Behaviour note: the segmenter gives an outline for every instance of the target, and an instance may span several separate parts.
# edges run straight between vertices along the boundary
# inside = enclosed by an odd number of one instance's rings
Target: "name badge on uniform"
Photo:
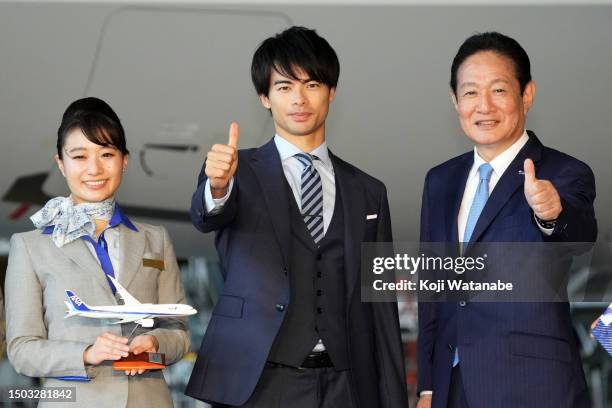
[[[160,259],[143,258],[143,266],[146,267],[152,267],[160,270],[164,270],[165,268],[164,260]]]

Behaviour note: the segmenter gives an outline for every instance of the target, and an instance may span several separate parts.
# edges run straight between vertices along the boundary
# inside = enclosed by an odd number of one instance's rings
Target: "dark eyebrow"
[[[87,150],[83,147],[77,147],[73,148],[69,150],[63,149],[68,153],[73,153],[79,151],[85,151]]]
[[[68,150],[65,147],[64,150],[65,152],[71,154],[71,153],[82,152],[87,152],[87,149],[84,147],[75,147]],[[100,150],[107,149],[118,150],[115,146],[111,145],[107,145],[109,146],[100,146],[100,149],[97,150]]]
[[[489,86],[496,83],[501,82],[509,84],[511,82],[503,78],[497,78],[489,82],[488,86]],[[470,86],[477,86],[478,84],[474,82],[468,82],[460,84],[459,89]]]
[[[291,81],[287,80],[276,80],[275,82],[274,80],[273,86],[280,84],[291,84]],[[304,84],[305,84],[312,81],[319,82],[318,80],[315,80],[311,78],[307,78],[305,79],[297,80],[300,82]]]

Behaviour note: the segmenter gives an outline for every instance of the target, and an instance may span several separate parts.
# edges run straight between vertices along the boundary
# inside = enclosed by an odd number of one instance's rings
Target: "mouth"
[[[491,119],[492,120],[479,120],[475,122],[475,125],[480,129],[490,129],[496,127],[500,122],[499,120],[495,120]]]
[[[312,114],[308,112],[297,112],[295,113],[290,113],[289,115],[294,121],[299,122],[303,122],[308,120]]]
[[[96,190],[94,189],[97,189],[102,188],[108,180],[106,179],[102,179],[104,180],[99,180],[83,181],[83,185],[84,183],[88,188]]]

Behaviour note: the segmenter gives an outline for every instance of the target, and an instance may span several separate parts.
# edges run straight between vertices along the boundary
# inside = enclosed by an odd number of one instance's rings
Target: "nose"
[[[492,109],[491,97],[489,93],[485,92],[482,92],[479,98],[478,105],[478,112],[481,113],[487,113],[491,111]]]
[[[306,102],[305,90],[303,86],[298,86],[297,88],[296,86],[293,96],[293,104],[297,106],[301,106],[305,104]]]
[[[102,166],[97,157],[92,157],[88,160],[87,167],[87,173],[90,175],[97,175],[101,173],[102,171]]]

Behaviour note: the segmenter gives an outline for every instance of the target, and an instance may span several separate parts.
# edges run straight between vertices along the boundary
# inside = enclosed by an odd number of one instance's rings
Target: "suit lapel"
[[[508,202],[510,198],[516,191],[524,185],[523,163],[526,158],[531,158],[536,163],[540,161],[542,145],[533,132],[528,131],[529,136],[529,140],[526,144],[520,151],[505,171],[492,192],[487,201],[477,222],[471,237],[470,243],[478,241],[480,237],[495,218],[500,211]]]
[[[290,263],[290,221],[288,197],[285,176],[279,154],[273,139],[272,140],[256,150],[251,159],[251,166],[259,182],[263,197],[266,204],[276,237],[286,268]]]
[[[145,235],[144,231],[134,231],[122,224],[120,224],[115,228],[119,228],[119,259],[120,269],[118,272],[118,280],[120,284],[127,289],[134,278],[139,270],[141,265],[145,248]]]
[[[348,303],[351,299],[356,286],[360,279],[361,244],[364,238],[366,215],[366,207],[364,187],[359,181],[354,171],[347,166],[330,152],[335,174],[336,190],[341,194],[342,207],[344,222],[344,255],[345,283]]]
[[[90,276],[110,294],[111,292],[106,276],[100,265],[95,258],[87,246],[88,244],[82,239],[77,239],[59,248],[62,253],[77,264],[84,272]]]

